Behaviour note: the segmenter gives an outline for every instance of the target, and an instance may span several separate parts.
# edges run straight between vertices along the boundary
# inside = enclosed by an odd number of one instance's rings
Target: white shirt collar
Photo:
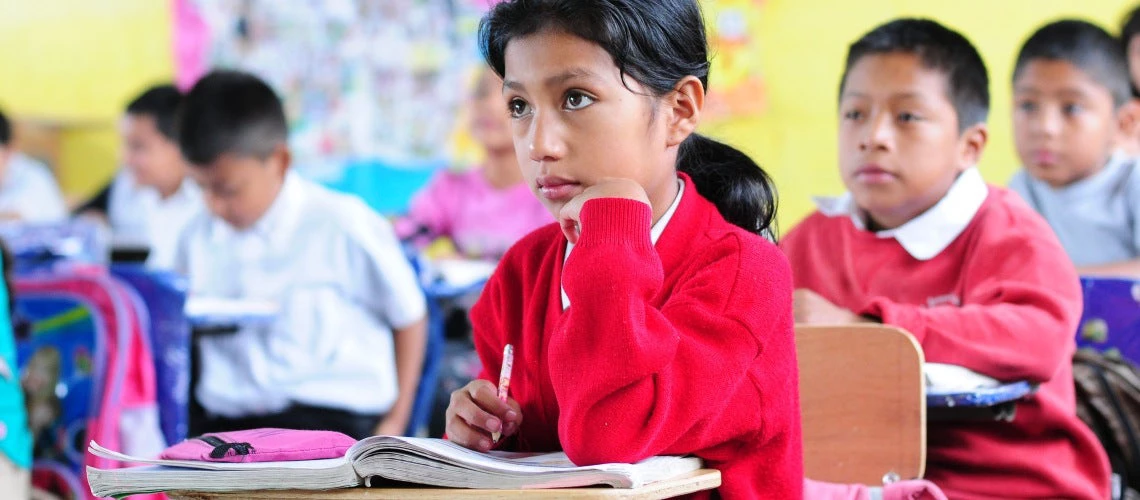
[[[669,222],[672,218],[678,207],[685,189],[685,182],[679,178],[677,179],[678,193],[673,202],[662,216],[651,228],[650,234],[652,243],[656,244]]]
[[[988,196],[989,189],[977,168],[969,168],[956,179],[944,197],[931,208],[897,228],[874,233],[880,238],[894,238],[916,260],[929,260],[943,251],[966,229]],[[857,229],[866,231],[865,214],[856,206],[849,192],[839,197],[818,197],[813,199],[821,213],[829,217],[848,216]]]
[[[201,199],[202,194],[200,188],[192,179],[187,176],[182,182],[177,190],[169,197],[165,200],[159,199],[160,203],[176,203],[195,202]]]
[[[268,209],[252,226],[245,230],[238,230],[217,216],[211,215],[211,237],[216,241],[227,238],[255,236],[268,243],[272,241],[274,234],[284,233],[293,220],[294,212],[299,209],[299,205],[304,194],[304,181],[291,171],[287,171],[279,193]]]
[[[678,192],[675,198],[669,207],[659,220],[652,225],[650,233],[651,238],[651,242],[655,245],[658,240],[676,211],[685,190],[685,182],[677,177]],[[569,299],[564,289],[560,287],[563,310],[569,307],[570,303]],[[566,251],[564,258],[564,264],[575,245],[568,241]]]

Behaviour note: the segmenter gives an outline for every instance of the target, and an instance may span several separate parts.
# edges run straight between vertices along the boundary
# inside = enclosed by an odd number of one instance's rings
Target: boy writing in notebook
[[[1118,41],[1098,26],[1083,21],[1063,20],[1041,27],[1024,43],[1016,61],[1013,78],[1013,130],[1016,148],[1024,169],[1016,173],[1008,185],[1047,220],[1080,273],[1140,277],[1140,232],[1135,223],[1140,214],[1140,177],[1134,161],[1118,148],[1121,142],[1132,138],[1138,117],[1132,98],[1125,55]]]
[[[283,107],[274,92],[256,76],[232,71],[217,71],[206,76],[187,93],[178,128],[179,144],[210,213],[191,221],[182,236],[175,266],[189,276],[190,294],[228,298],[249,298],[278,302],[281,316],[269,327],[244,327],[235,334],[203,337],[199,340],[200,374],[195,396],[207,414],[205,420],[191,423],[191,434],[257,427],[336,430],[359,439],[372,434],[404,434],[423,361],[425,341],[425,300],[390,225],[357,198],[330,191],[291,173]]]
[[[1094,435],[1076,418],[1071,363],[1076,325],[1081,312],[1081,293],[1075,271],[1045,222],[1011,192],[986,185],[975,166],[987,142],[988,76],[980,56],[965,37],[930,20],[900,19],[876,28],[851,45],[840,87],[839,166],[848,193],[839,198],[818,201],[819,210],[793,229],[781,243],[794,269],[796,322],[810,324],[880,322],[906,329],[922,344],[927,361],[959,365],[1003,381],[1026,380],[1041,386],[1036,393],[1019,402],[1013,422],[981,421],[928,424],[927,477],[953,498],[1107,498],[1109,479],[1108,461]]]

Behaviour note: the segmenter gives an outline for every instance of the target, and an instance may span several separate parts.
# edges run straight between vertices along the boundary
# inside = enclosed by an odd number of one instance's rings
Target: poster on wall
[[[705,4],[705,12],[711,55],[709,95],[705,111],[711,121],[718,121],[749,117],[763,113],[767,107],[767,98],[759,42],[760,25],[766,0],[714,0]]]
[[[210,68],[235,68],[249,71],[265,79],[283,98],[290,129],[290,146],[298,169],[306,175],[327,181],[344,178],[346,168],[431,170],[450,159],[458,115],[472,72],[481,63],[475,39],[478,21],[487,8],[486,0],[318,0],[282,2],[270,0],[175,0],[175,47],[178,84],[187,87]],[[393,193],[387,198],[404,197],[409,193]]]
[[[459,118],[473,71],[482,64],[475,37],[479,19],[496,0],[303,0],[284,2],[269,0],[174,0],[176,70],[178,83],[185,89],[211,67],[238,68],[253,72],[268,81],[283,98],[290,127],[290,144],[298,171],[335,187],[357,193],[381,212],[400,212],[411,195],[438,168],[472,161]],[[712,85],[708,107],[710,121],[728,120],[764,112],[766,101],[756,33],[765,0],[715,0],[704,4],[712,49]]]

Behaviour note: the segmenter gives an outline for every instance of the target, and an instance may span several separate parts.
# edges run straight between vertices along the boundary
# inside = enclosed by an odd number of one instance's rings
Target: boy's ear
[[[291,152],[285,143],[280,143],[274,147],[274,149],[269,158],[269,167],[274,169],[279,175],[283,177],[291,165]]]
[[[988,141],[988,126],[984,123],[979,123],[969,127],[960,134],[959,147],[960,145],[959,158],[959,163],[963,171],[978,164],[986,146]]]
[[[669,112],[669,118],[667,134],[667,146],[677,146],[693,133],[699,123],[705,97],[705,88],[698,78],[690,75],[683,78],[676,85],[673,92],[665,97],[666,106]]]
[[[1132,157],[1140,154],[1140,100],[1135,99],[1131,99],[1118,109],[1116,113],[1118,132],[1117,130],[1116,147]]]

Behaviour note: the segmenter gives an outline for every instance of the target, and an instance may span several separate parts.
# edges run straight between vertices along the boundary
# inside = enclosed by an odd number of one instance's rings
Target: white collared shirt
[[[679,178],[677,180],[678,188],[678,192],[670,206],[658,221],[652,225],[650,234],[651,238],[651,242],[655,245],[671,219],[680,203],[685,187],[684,181]],[[564,311],[570,306],[569,298],[564,288],[560,287],[562,305]],[[575,245],[568,241],[564,259],[564,264]]]
[[[155,187],[139,185],[129,171],[123,168],[113,181],[108,204],[108,217],[115,244],[141,245],[150,249],[147,266],[157,269],[173,269],[180,233],[193,218],[205,210],[200,188],[188,177],[184,179],[177,191],[164,199]]]
[[[107,206],[107,217],[112,233],[114,242],[142,246],[150,246],[146,207],[140,207],[139,197],[143,187],[138,185],[130,171],[121,167],[113,179],[109,190]]]
[[[925,212],[896,228],[875,233],[878,238],[894,238],[916,260],[930,260],[948,247],[967,227],[983,204],[989,193],[989,189],[978,170],[972,167],[961,173],[943,198]],[[820,212],[829,217],[848,216],[857,229],[866,230],[865,213],[855,204],[850,192],[833,198],[818,197],[814,200]]]
[[[9,212],[17,214],[23,222],[40,223],[63,222],[68,216],[67,207],[56,181],[49,168],[40,162],[19,152],[15,152],[10,155],[3,177],[0,181],[0,212]]]
[[[158,269],[173,269],[177,246],[181,233],[190,221],[205,210],[201,190],[193,180],[185,178],[175,193],[164,199],[160,195],[156,189],[150,188],[147,202],[148,213],[147,227],[150,250],[147,266]]]
[[[232,335],[202,338],[201,343],[201,379],[195,395],[211,414],[236,417],[279,411],[294,402],[370,414],[388,412],[398,393],[392,330],[410,326],[426,315],[425,300],[418,281],[389,223],[357,198],[334,192],[289,172],[278,196],[265,215],[251,228],[239,231],[209,213],[194,219],[183,234],[175,267],[187,274],[191,295],[273,301],[280,305],[281,317],[267,325],[246,327]]]

